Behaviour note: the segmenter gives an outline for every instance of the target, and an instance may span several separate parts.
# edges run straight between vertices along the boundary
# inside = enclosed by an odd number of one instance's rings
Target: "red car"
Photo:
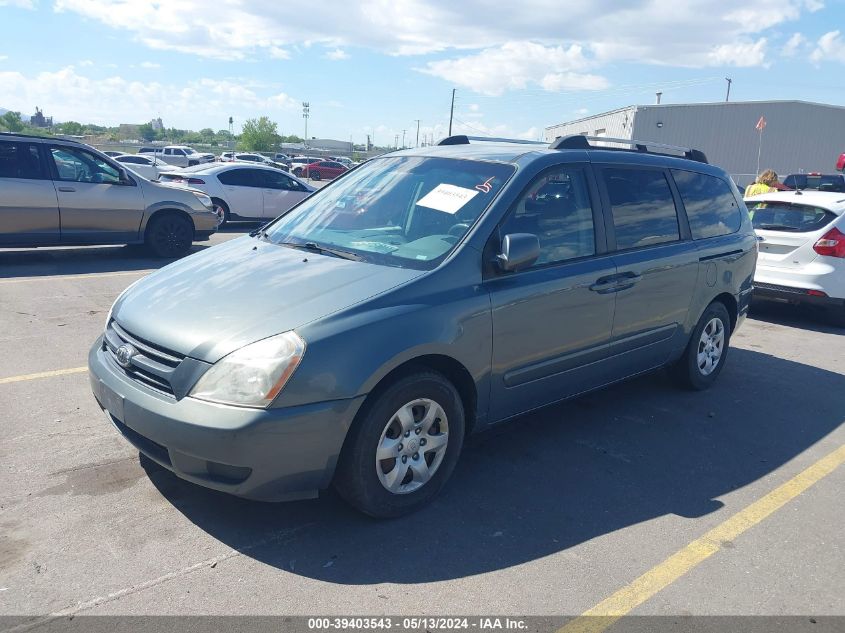
[[[348,171],[348,168],[338,162],[332,161],[318,161],[302,167],[302,177],[314,180],[331,179],[335,178]]]
[[[839,171],[845,171],[845,153],[841,153],[839,157],[836,164],[836,170]]]

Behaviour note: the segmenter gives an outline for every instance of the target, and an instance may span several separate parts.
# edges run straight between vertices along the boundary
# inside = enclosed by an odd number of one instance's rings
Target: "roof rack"
[[[599,137],[580,135],[568,135],[570,136],[559,137],[549,145],[549,149],[592,149],[632,151],[669,156],[674,155],[659,151],[655,152],[649,150],[649,148],[668,150],[682,154],[683,158],[703,163],[708,163],[707,157],[701,150],[685,147],[653,142],[630,139],[622,139],[607,137]],[[621,144],[631,146],[635,150],[628,150],[616,147],[599,147],[590,144],[590,141]]]
[[[547,142],[494,137],[485,137],[461,135],[454,135],[443,138],[437,142],[437,146],[460,145],[470,144],[471,141],[476,142],[505,143],[541,145],[547,145]]]

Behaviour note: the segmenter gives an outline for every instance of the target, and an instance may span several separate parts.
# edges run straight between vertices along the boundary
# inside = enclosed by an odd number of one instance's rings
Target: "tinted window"
[[[172,151],[174,155],[185,156],[186,154],[187,153],[183,150],[179,149],[176,149]]]
[[[663,172],[643,169],[623,169],[609,168],[602,171],[610,200],[616,237],[617,249],[622,250],[679,240],[679,227],[675,206],[670,187]]]
[[[134,164],[138,164],[149,165],[152,161],[143,157],[131,156],[124,157],[120,157],[116,159],[120,162]]]
[[[501,227],[499,232],[503,236],[510,233],[528,233],[536,235],[540,241],[541,253],[534,267],[595,254],[594,224],[588,188],[582,169],[560,168],[546,173],[533,183],[519,201]]]
[[[57,170],[59,180],[101,184],[120,184],[120,174],[118,170],[100,157],[83,149],[74,147],[52,147],[50,151]]]
[[[742,220],[739,205],[728,183],[716,177],[688,171],[673,170],[672,173],[681,196],[689,221],[693,239],[701,239],[734,233],[739,230]]]
[[[282,173],[269,170],[263,170],[259,171],[261,186],[274,189],[296,191],[302,190],[299,185],[291,179]]]
[[[834,220],[837,216],[828,210],[813,206],[783,202],[761,202],[749,207],[752,218],[752,223],[755,229],[783,231],[788,232],[809,232],[819,230]]]
[[[37,145],[29,143],[13,142],[0,142],[0,177],[7,178],[38,179],[44,178],[44,171]]]
[[[226,185],[237,186],[262,186],[253,176],[254,169],[234,169],[217,174],[220,182]]]

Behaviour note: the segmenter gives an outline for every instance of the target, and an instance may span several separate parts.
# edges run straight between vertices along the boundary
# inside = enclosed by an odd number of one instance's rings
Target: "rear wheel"
[[[299,168],[295,168],[293,172],[297,177],[302,177],[303,171],[302,169],[298,167]]]
[[[424,371],[400,378],[363,407],[351,429],[339,461],[333,485],[345,500],[362,512],[378,518],[395,517],[415,511],[433,499],[451,475],[459,457],[464,435],[464,409],[459,395],[453,384],[440,374],[432,371]]]
[[[222,215],[222,220],[218,226],[218,229],[224,227],[229,221],[230,212],[227,204],[222,200],[218,198],[212,198],[213,208],[214,212],[219,216]]]
[[[312,180],[319,181],[321,180],[321,175],[319,171],[314,171],[310,172],[310,177]]]
[[[168,213],[163,215],[156,215],[150,221],[145,232],[145,244],[157,257],[168,258],[175,258],[183,256],[189,252],[192,245],[194,228],[190,219],[184,216],[173,213]]]
[[[684,387],[695,390],[704,390],[710,387],[723,369],[728,354],[730,335],[730,317],[724,305],[718,301],[712,303],[706,308],[694,330],[683,357],[670,369],[676,379]]]

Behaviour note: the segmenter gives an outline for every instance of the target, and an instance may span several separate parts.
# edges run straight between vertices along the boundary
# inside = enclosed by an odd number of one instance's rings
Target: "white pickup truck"
[[[188,146],[174,145],[161,148],[143,147],[139,149],[138,154],[148,155],[166,163],[179,167],[187,167],[214,161],[214,155],[209,153],[200,153]]]

